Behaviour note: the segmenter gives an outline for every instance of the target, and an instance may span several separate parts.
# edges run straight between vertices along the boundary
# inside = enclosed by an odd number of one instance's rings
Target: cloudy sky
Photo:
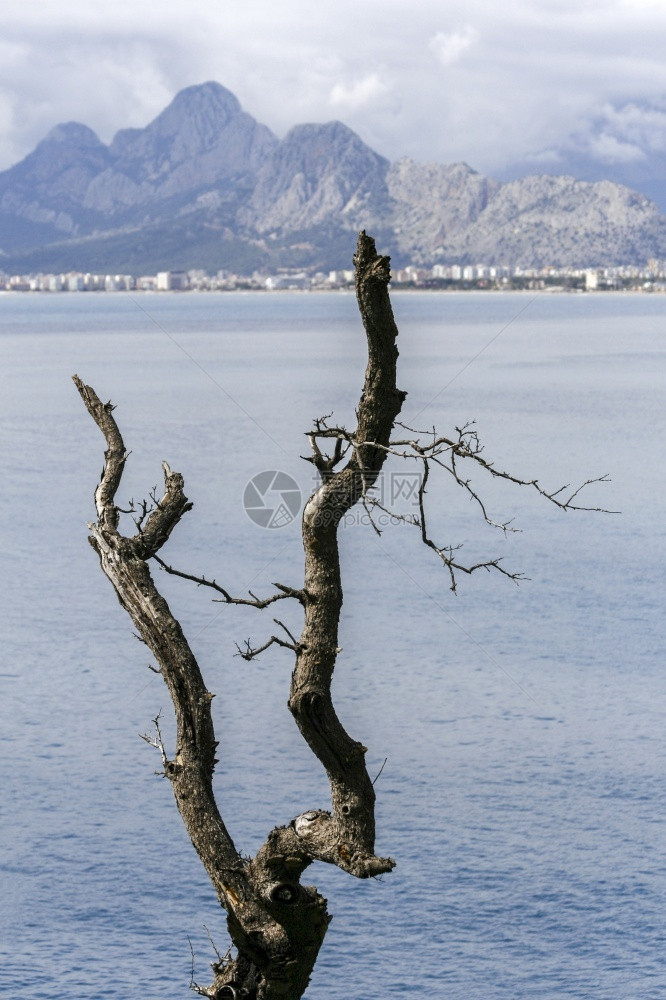
[[[0,170],[18,161],[59,121],[84,121],[107,143],[120,127],[146,125],[183,87],[213,79],[235,92],[246,110],[281,136],[295,123],[341,119],[375,149],[392,159],[405,155],[424,161],[451,162],[462,159],[489,174],[519,160],[548,163],[563,149],[579,149],[611,163],[637,163],[651,151],[666,151],[666,0],[482,0],[226,0],[200,0],[195,4],[171,0],[71,0],[52,5],[48,0],[23,0],[4,9],[0,37]]]

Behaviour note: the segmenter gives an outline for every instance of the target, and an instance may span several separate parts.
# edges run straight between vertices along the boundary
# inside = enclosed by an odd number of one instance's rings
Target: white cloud
[[[646,153],[637,145],[619,140],[617,137],[607,133],[603,133],[590,139],[589,150],[594,157],[605,162],[614,164],[623,163],[632,163],[646,159]]]
[[[547,171],[556,168],[561,164],[562,160],[561,154],[556,150],[550,149],[547,149],[527,154],[524,161],[536,170],[542,169]]]
[[[641,105],[631,102],[617,106],[606,104],[603,109],[602,116],[604,130],[614,135],[621,141],[636,145],[642,149],[653,152],[666,152],[666,112],[662,96],[655,104]]]
[[[429,47],[441,64],[445,66],[449,66],[456,62],[469,47],[473,44],[477,37],[477,32],[473,27],[468,25],[462,30],[451,33],[439,32],[429,40]]]
[[[350,84],[338,83],[332,88],[330,95],[330,102],[333,107],[346,110],[358,110],[374,104],[388,93],[388,86],[381,80],[377,74],[373,73],[359,79]]]

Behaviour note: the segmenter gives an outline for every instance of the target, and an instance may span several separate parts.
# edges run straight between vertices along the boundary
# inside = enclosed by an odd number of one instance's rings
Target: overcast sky
[[[147,125],[183,87],[213,79],[235,92],[246,110],[281,136],[294,124],[342,119],[376,150],[393,160],[404,155],[423,161],[453,162],[462,159],[488,174],[527,156],[548,160],[557,147],[578,144],[611,161],[638,161],[648,148],[666,149],[666,0],[492,0],[199,0],[195,5],[182,0],[70,0],[54,4],[46,0],[23,0],[4,8],[0,33],[0,170],[20,160],[58,122],[76,120],[91,126],[106,143],[120,127]]]

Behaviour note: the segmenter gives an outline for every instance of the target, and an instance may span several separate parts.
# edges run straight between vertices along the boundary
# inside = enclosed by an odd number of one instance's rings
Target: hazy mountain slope
[[[572,266],[611,265],[643,261],[650,256],[658,257],[666,254],[666,219],[649,199],[622,186],[607,181],[592,183],[577,181],[570,177],[532,176],[500,186],[486,208],[470,226],[444,242],[444,254],[450,258],[489,260],[524,266],[542,266],[567,264]]]
[[[81,124],[71,122],[54,127],[30,155],[18,164],[0,174],[0,246],[5,252],[60,239],[65,235],[75,235],[90,221],[88,214],[83,208],[83,198],[91,181],[108,167],[110,160],[109,151],[92,130]]]
[[[447,166],[436,164],[420,164],[405,158],[392,165],[387,177],[387,189],[393,204],[393,226],[399,248],[414,259],[430,258],[473,225],[501,188],[500,184],[477,173],[464,162]]]
[[[386,176],[389,162],[374,152],[352,131],[339,121],[322,125],[303,125],[293,128],[265,162],[259,173],[256,188],[243,219],[260,232],[271,230],[294,231],[339,219],[344,224],[357,228],[378,223],[387,212]]]

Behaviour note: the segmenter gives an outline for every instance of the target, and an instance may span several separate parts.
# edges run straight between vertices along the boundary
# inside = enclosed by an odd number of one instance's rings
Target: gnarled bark
[[[334,473],[334,462],[315,452],[315,461],[324,481],[306,504],[303,516],[303,538],[305,553],[305,620],[293,673],[289,707],[305,740],[326,769],[331,786],[333,817],[312,825],[328,829],[333,851],[339,852],[336,864],[360,878],[391,870],[393,861],[374,857],[374,790],[365,766],[365,747],[348,736],[333,709],[330,686],[338,650],[338,628],[343,596],[341,583],[337,531],[340,520],[375,482],[383,465],[393,426],[405,396],[396,387],[397,331],[388,295],[389,258],[377,256],[373,241],[361,232],[355,257],[357,298],[368,341],[368,365],[357,411],[358,423],[352,456],[344,468]]]
[[[215,983],[198,991],[211,998],[242,997],[252,1000],[297,1000],[305,991],[329,921],[325,901],[314,888],[300,884],[303,873],[314,860],[329,862],[361,879],[392,870],[394,860],[375,856],[374,790],[365,766],[365,747],[347,734],[335,712],[330,689],[338,648],[338,626],[343,598],[336,531],[342,517],[376,481],[387,453],[391,432],[405,395],[396,388],[397,332],[388,296],[389,259],[377,255],[373,240],[361,232],[355,257],[357,298],[368,341],[368,361],[351,458],[336,472],[343,455],[338,446],[332,459],[322,455],[314,442],[314,461],[323,481],[306,505],[302,519],[306,574],[302,591],[280,586],[275,599],[294,597],[303,604],[305,621],[296,651],[289,706],[303,736],[328,773],[331,787],[331,811],[315,808],[295,818],[289,826],[274,828],[253,859],[241,858],[221,817],[212,789],[217,744],[211,715],[212,694],[207,690],[200,669],[176,618],[155,586],[147,561],[153,558],[166,568],[158,553],[181,518],[192,506],[185,496],[183,478],[164,463],[164,496],[139,520],[133,537],[121,535],[116,498],[127,454],[109,402],[103,405],[92,388],[73,376],[88,411],[104,435],[107,445],[102,479],[94,494],[98,521],[91,525],[90,541],[120,601],[155,658],[171,696],[177,721],[176,751],[169,757],[157,729],[154,744],[159,748],[181,817],[228,917],[228,926],[238,956],[214,965]],[[251,603],[260,608],[271,602],[232,598],[215,584],[228,603]]]

